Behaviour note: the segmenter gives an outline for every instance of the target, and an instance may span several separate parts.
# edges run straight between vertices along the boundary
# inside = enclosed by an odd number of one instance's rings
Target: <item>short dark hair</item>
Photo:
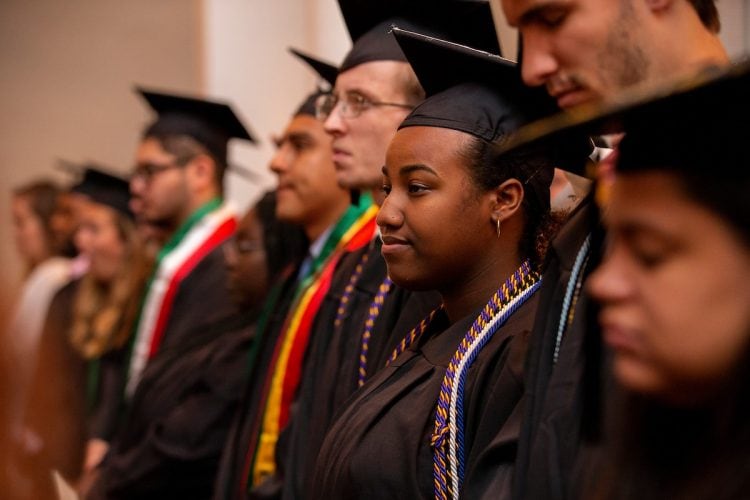
[[[204,154],[212,159],[215,165],[214,179],[218,191],[223,194],[223,181],[227,167],[226,154],[221,157],[196,139],[187,134],[177,134],[167,127],[162,127],[162,122],[157,121],[145,129],[142,136],[142,140],[151,139],[156,140],[165,151],[176,156],[179,160],[186,160],[200,154]]]
[[[694,7],[703,25],[709,30],[714,33],[719,33],[721,26],[717,6],[716,8],[715,0],[689,0],[690,4]]]

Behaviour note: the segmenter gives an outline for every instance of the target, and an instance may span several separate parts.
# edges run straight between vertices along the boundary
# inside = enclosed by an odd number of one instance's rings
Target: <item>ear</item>
[[[668,9],[672,4],[674,0],[645,0],[646,6],[650,11],[655,12],[662,12]]]
[[[524,196],[524,189],[522,183],[516,179],[508,179],[495,188],[492,192],[492,206],[491,211],[492,223],[496,223],[499,219],[502,222],[514,216],[520,209]]]
[[[215,178],[217,166],[212,158],[205,154],[198,154],[190,161],[189,172],[191,179],[196,187],[203,188],[212,186],[215,182]]]

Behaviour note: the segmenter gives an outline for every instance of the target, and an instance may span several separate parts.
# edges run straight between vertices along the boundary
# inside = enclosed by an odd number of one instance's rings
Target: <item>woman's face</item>
[[[589,291],[602,305],[600,320],[605,341],[614,349],[614,374],[625,387],[669,401],[687,404],[704,399],[721,383],[746,353],[750,342],[750,251],[729,225],[709,209],[689,199],[675,177],[666,172],[619,174],[613,187],[611,203],[605,216],[610,238],[605,260],[590,279]]]
[[[28,196],[19,195],[12,198],[12,212],[15,244],[19,253],[28,263],[31,267],[35,266],[47,258],[49,255],[48,243],[47,238],[42,220],[33,211],[31,205],[31,201]]]
[[[257,306],[265,297],[268,287],[268,269],[263,234],[263,226],[255,209],[248,211],[240,222],[235,237],[224,245],[225,264],[228,272],[228,288],[233,302],[243,310],[249,308]]]
[[[495,237],[490,210],[489,195],[481,194],[470,177],[464,160],[459,153],[472,136],[461,132],[448,129],[429,127],[409,127],[398,131],[387,152],[386,164],[383,168],[383,185],[386,196],[377,217],[383,242],[382,253],[387,263],[389,275],[393,281],[404,288],[416,290],[432,289],[443,290],[470,279],[479,271],[481,257],[488,248],[487,239]]]
[[[110,282],[118,275],[125,263],[127,251],[126,244],[116,223],[117,213],[107,206],[91,202],[86,202],[81,205],[80,222],[76,235],[76,242],[81,253],[87,255],[90,260],[89,271],[96,280],[103,282]]]

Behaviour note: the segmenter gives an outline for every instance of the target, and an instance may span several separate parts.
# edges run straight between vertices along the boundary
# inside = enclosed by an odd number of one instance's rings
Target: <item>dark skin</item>
[[[522,260],[518,250],[524,224],[522,211],[523,187],[517,179],[509,179],[492,189],[482,190],[471,176],[465,161],[459,153],[471,136],[459,131],[430,127],[408,127],[399,131],[390,146],[383,169],[383,189],[386,196],[377,218],[383,240],[383,255],[388,265],[389,275],[397,285],[414,290],[437,290],[441,295],[451,323],[471,313],[483,304],[520,265]],[[501,228],[499,237],[496,232],[498,218]]]
[[[251,209],[247,212],[238,225],[237,231],[233,239],[224,246],[225,263],[228,271],[228,285],[232,298],[239,310],[244,311],[257,306],[264,298],[268,288],[268,272],[263,237],[263,227],[255,210]]]

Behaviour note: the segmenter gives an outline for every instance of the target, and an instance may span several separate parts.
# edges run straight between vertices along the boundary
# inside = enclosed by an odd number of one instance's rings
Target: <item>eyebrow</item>
[[[400,176],[404,176],[416,171],[423,171],[431,174],[437,177],[438,176],[437,172],[430,167],[424,164],[414,164],[410,165],[407,165],[400,167],[398,172]]]
[[[550,1],[536,5],[521,15],[517,23],[516,27],[520,27],[531,24],[540,19],[546,11],[557,9],[563,9],[563,6],[554,1]]]
[[[302,131],[296,131],[277,137],[272,138],[276,147],[278,148],[286,142],[312,141],[313,137],[310,133]]]

